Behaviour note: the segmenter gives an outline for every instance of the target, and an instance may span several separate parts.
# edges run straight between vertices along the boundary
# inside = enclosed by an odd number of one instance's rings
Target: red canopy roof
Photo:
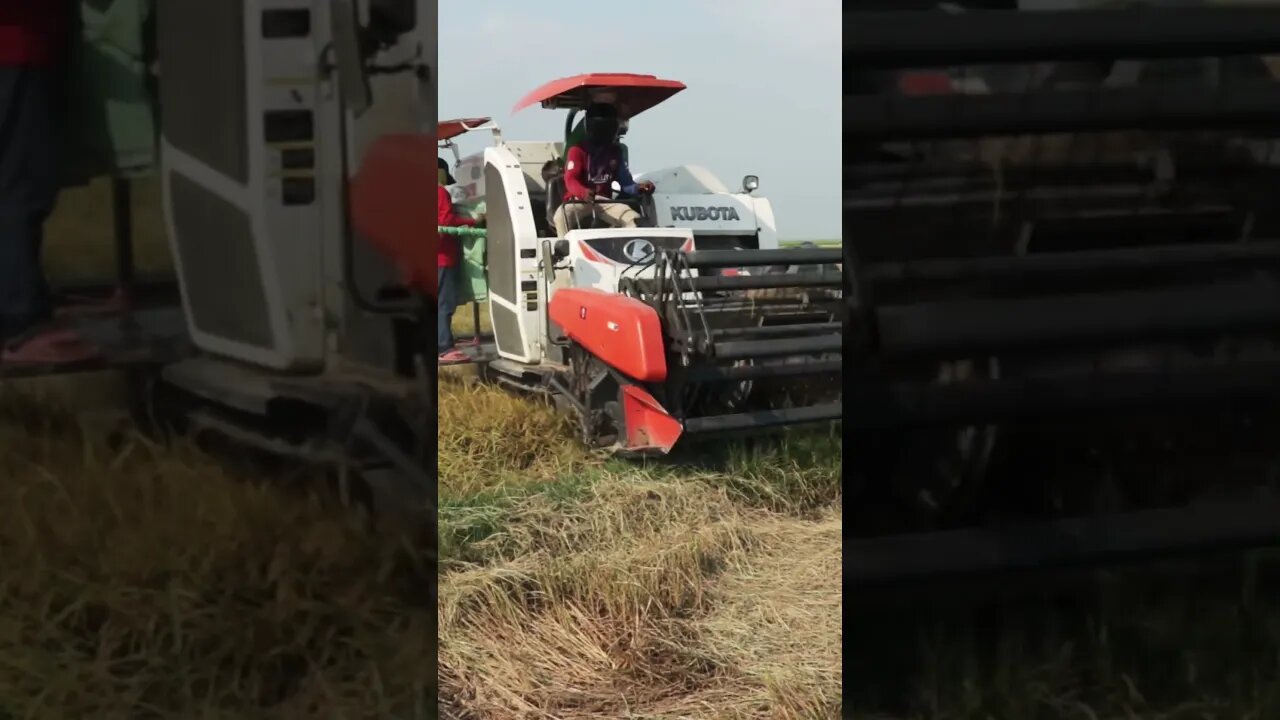
[[[582,109],[592,102],[609,102],[615,104],[624,118],[633,117],[657,105],[686,88],[684,84],[678,81],[661,79],[651,75],[620,73],[594,73],[558,79],[541,86],[524,97],[513,107],[513,113],[535,104],[551,109]]]
[[[489,117],[479,117],[475,118],[464,118],[441,121],[438,123],[437,136],[437,141],[444,141],[463,134],[471,130],[483,125],[492,119]]]

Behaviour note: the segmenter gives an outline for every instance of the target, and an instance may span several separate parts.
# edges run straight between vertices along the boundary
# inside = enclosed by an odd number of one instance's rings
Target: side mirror
[[[555,260],[551,241],[549,239],[541,241],[542,259],[542,268],[544,277],[544,281],[549,288],[555,281],[555,271],[554,264]]]
[[[752,175],[746,175],[743,179],[742,183],[743,191],[748,194],[749,194],[759,188],[759,180],[758,176]]]

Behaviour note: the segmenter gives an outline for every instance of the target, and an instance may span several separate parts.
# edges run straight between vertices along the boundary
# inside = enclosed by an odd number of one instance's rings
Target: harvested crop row
[[[440,418],[442,567],[439,612],[442,707],[447,718],[814,718],[837,717],[840,705],[839,455],[837,435],[802,436],[752,449],[737,448],[712,462],[688,465],[618,463],[590,456],[573,441],[571,432],[547,409],[494,388],[447,383],[442,386]],[[465,425],[484,414],[485,453],[476,452],[476,435],[446,427],[446,418]],[[465,468],[462,478],[449,478],[444,467]]]

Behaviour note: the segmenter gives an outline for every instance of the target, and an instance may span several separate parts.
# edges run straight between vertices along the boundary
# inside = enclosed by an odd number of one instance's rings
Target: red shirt
[[[587,201],[597,196],[611,198],[615,195],[611,185],[616,179],[626,191],[634,190],[634,182],[628,169],[623,162],[620,149],[615,143],[588,151],[581,143],[570,148],[566,156],[565,183],[565,198]]]
[[[450,195],[444,186],[438,185],[438,226],[443,227],[474,227],[476,223],[474,219],[456,214]],[[455,236],[441,233],[439,237],[438,256],[438,267],[453,267],[459,263],[460,249],[459,239]]]
[[[64,0],[0,0],[0,66],[47,66],[55,63],[59,56],[65,31]]]

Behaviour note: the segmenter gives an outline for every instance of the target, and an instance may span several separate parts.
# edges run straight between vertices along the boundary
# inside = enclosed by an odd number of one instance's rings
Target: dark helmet
[[[596,145],[603,145],[611,143],[617,139],[619,130],[619,119],[617,110],[613,105],[602,103],[593,103],[587,107],[584,118],[584,126],[586,139],[589,144]]]
[[[445,185],[450,185],[455,184],[456,181],[452,175],[451,175],[448,163],[444,158],[438,158],[438,170],[443,171],[445,175]]]

